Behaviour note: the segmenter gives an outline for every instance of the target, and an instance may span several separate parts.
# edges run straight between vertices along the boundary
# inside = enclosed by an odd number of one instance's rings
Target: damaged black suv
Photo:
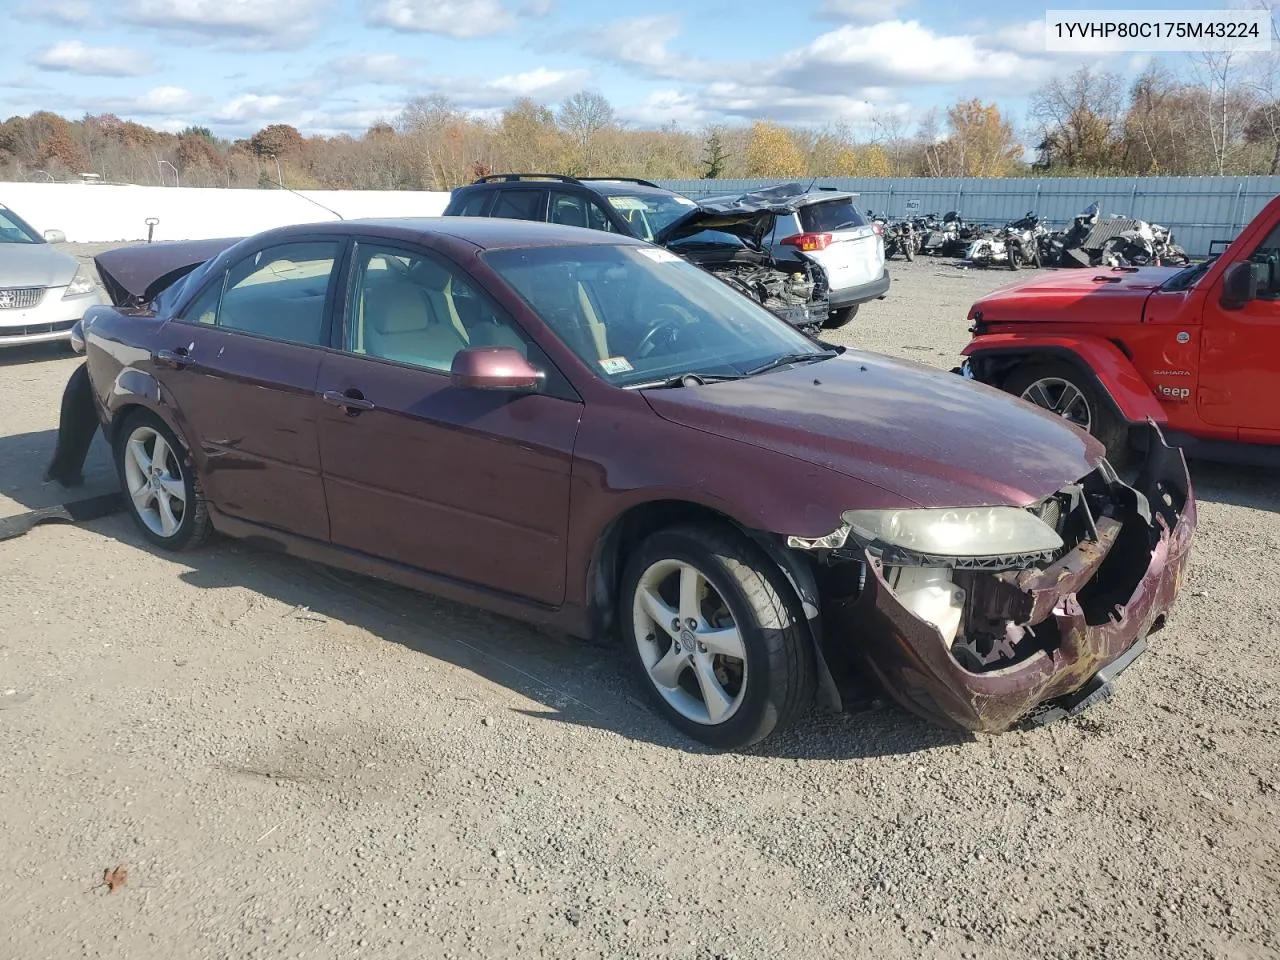
[[[541,173],[511,173],[486,176],[454,191],[443,215],[535,220],[618,233],[656,243],[713,274],[804,332],[814,336],[826,324],[830,315],[829,284],[826,271],[815,259],[797,251],[782,258],[764,241],[773,229],[776,212],[763,206],[694,201],[646,180],[631,178],[578,177]]]

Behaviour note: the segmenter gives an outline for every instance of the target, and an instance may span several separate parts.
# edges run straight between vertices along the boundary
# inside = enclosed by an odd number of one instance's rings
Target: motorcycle
[[[886,259],[889,259],[900,252],[907,261],[913,261],[918,248],[919,239],[911,220],[900,220],[887,223],[884,229],[885,253]]]
[[[1028,263],[1037,268],[1043,267],[1042,242],[1048,231],[1041,223],[1035,211],[1029,211],[1023,218],[1011,222],[1004,228],[1007,266],[1012,270],[1017,270],[1021,264]]]

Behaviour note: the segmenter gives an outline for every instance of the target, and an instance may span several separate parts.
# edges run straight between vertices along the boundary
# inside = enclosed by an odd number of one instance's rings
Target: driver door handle
[[[163,349],[155,352],[154,359],[159,362],[177,369],[181,369],[187,366],[192,362],[187,348],[179,347],[172,350]]]
[[[348,414],[354,416],[359,412],[375,409],[375,404],[366,398],[358,389],[353,388],[344,392],[332,391],[325,391],[322,395],[322,400],[331,405],[344,408]]]

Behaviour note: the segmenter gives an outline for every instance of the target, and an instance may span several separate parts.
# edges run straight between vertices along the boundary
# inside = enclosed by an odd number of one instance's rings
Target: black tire
[[[784,575],[762,550],[734,530],[711,525],[683,525],[654,533],[639,545],[626,564],[619,593],[619,618],[626,655],[659,713],[689,737],[719,749],[743,749],[787,728],[812,707],[817,687],[813,640],[799,603]],[[667,560],[694,566],[724,602],[737,627],[745,653],[745,668],[740,689],[741,701],[725,721],[713,724],[689,719],[668,702],[651,677],[641,649],[671,643],[674,651],[679,643],[664,637],[637,638],[634,611],[637,591],[646,572]],[[694,670],[684,667],[682,679]]]
[[[914,244],[909,240],[904,243],[904,255],[906,260],[910,262],[915,260]]]
[[[1021,260],[1020,245],[1015,242],[1006,243],[1006,251],[1007,265],[1010,270],[1018,270]]]
[[[1043,407],[1044,403],[1023,395],[1037,382],[1045,380],[1061,380],[1073,386],[1079,393],[1089,408],[1089,432],[1105,446],[1107,458],[1117,470],[1128,465],[1132,455],[1128,442],[1128,428],[1111,401],[1101,390],[1091,376],[1072,363],[1061,361],[1037,362],[1017,366],[1007,375],[1001,386],[1007,392]]]
[[[194,549],[207,539],[212,529],[206,499],[187,447],[160,417],[146,410],[138,410],[127,416],[115,435],[114,458],[126,509],[145,538],[157,547],[173,551]],[[130,441],[140,432],[157,435],[163,439],[170,452],[163,458],[170,468],[164,472],[172,481],[179,481],[184,493],[183,505],[173,533],[166,535],[150,526],[130,492],[133,486],[126,460],[132,456],[129,451]],[[174,479],[171,467],[176,464],[181,476]]]
[[[848,307],[840,308],[831,311],[829,315],[822,325],[824,329],[838,329],[843,327],[850,323],[857,314],[860,305],[854,305]]]

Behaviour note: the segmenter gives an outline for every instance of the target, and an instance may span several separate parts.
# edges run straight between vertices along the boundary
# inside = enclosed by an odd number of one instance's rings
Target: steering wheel
[[[635,354],[640,360],[649,357],[660,346],[670,347],[678,341],[681,327],[696,323],[696,319],[687,309],[675,304],[659,304],[655,309],[655,318],[635,349]]]

